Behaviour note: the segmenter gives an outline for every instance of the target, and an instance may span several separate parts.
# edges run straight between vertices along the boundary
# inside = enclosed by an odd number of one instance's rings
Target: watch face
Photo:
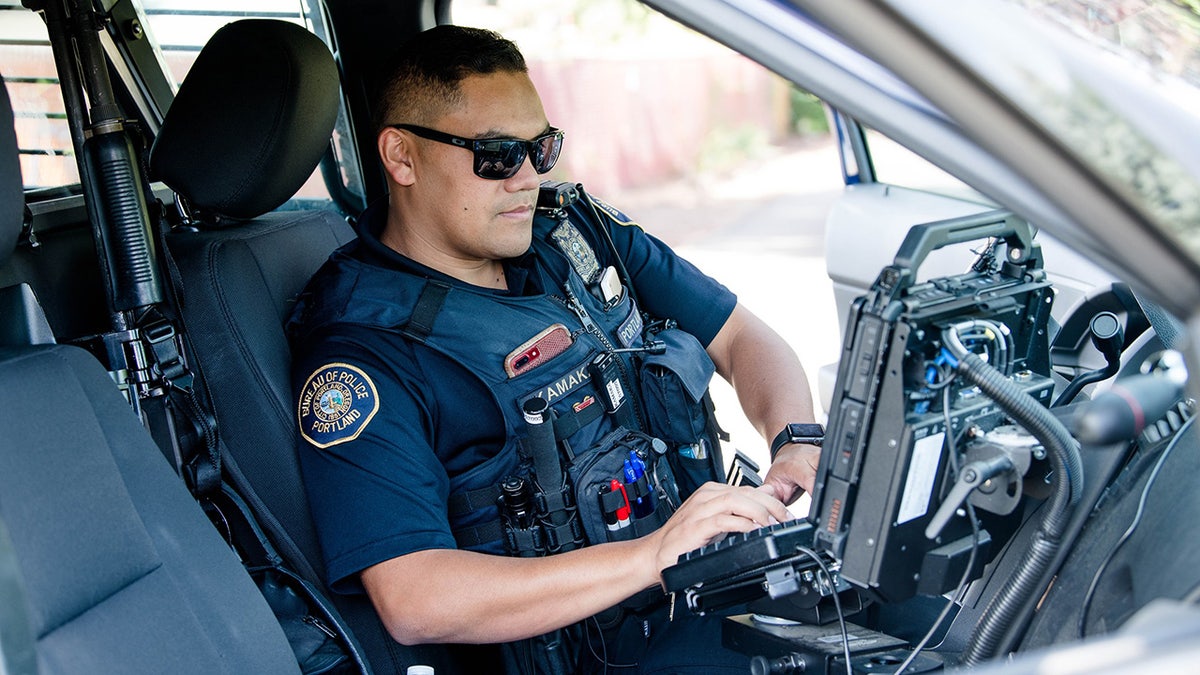
[[[804,424],[794,423],[789,425],[789,431],[792,438],[793,442],[802,442],[808,439],[823,439],[825,431],[822,425],[818,424]]]
[[[825,431],[822,425],[814,423],[789,423],[771,443],[771,454],[772,460],[775,455],[784,445],[796,443],[822,446]]]

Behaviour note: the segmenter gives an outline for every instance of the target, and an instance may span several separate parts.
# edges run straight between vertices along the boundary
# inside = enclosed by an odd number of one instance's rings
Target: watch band
[[[773,462],[780,449],[786,445],[795,443],[822,446],[825,430],[821,424],[809,423],[789,423],[784,428],[772,441],[770,449],[770,455]]]

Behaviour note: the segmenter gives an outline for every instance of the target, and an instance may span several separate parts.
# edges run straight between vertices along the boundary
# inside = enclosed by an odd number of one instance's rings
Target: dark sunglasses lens
[[[521,141],[509,140],[497,140],[478,143],[475,148],[475,173],[479,176],[486,179],[503,179],[511,177],[517,173],[526,156],[525,144]]]
[[[533,164],[537,173],[543,174],[551,170],[555,165],[560,154],[563,136],[559,131],[539,138],[532,142]]]
[[[552,169],[560,154],[563,135],[557,131],[530,141],[503,139],[488,141],[477,141],[473,149],[475,156],[475,174],[483,178],[497,180],[510,178],[518,173],[528,153],[532,153],[532,163],[537,173],[542,174]]]

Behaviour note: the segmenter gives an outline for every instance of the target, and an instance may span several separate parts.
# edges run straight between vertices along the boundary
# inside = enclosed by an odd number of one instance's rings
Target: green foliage
[[[769,146],[767,131],[756,125],[740,125],[738,126],[725,126],[714,129],[708,134],[700,148],[696,161],[696,167],[699,172],[721,171],[726,170],[746,160],[761,156]]]
[[[1189,11],[1200,18],[1200,0],[1173,0],[1173,2],[1182,8]]]
[[[815,95],[793,86],[789,91],[790,111],[790,128],[800,136],[823,135],[829,132],[828,120],[822,103]]]

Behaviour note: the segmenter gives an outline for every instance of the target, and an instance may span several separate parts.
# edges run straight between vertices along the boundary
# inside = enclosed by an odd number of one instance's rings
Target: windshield
[[[1200,86],[1200,2],[1192,0],[1107,0],[1100,2],[1093,0],[1007,0],[1038,19],[1064,27],[1087,41],[1118,53],[1126,60],[1133,61],[1168,76],[1179,78],[1194,87]]]
[[[1200,27],[1200,17],[1193,1],[1124,0],[1101,2],[1082,0],[1008,0],[994,12],[981,12],[965,7],[901,0],[895,3],[906,15],[1017,106],[1099,177],[1110,191],[1117,194],[1184,246],[1194,260],[1200,260]],[[970,26],[968,31],[939,31],[939,25]]]

